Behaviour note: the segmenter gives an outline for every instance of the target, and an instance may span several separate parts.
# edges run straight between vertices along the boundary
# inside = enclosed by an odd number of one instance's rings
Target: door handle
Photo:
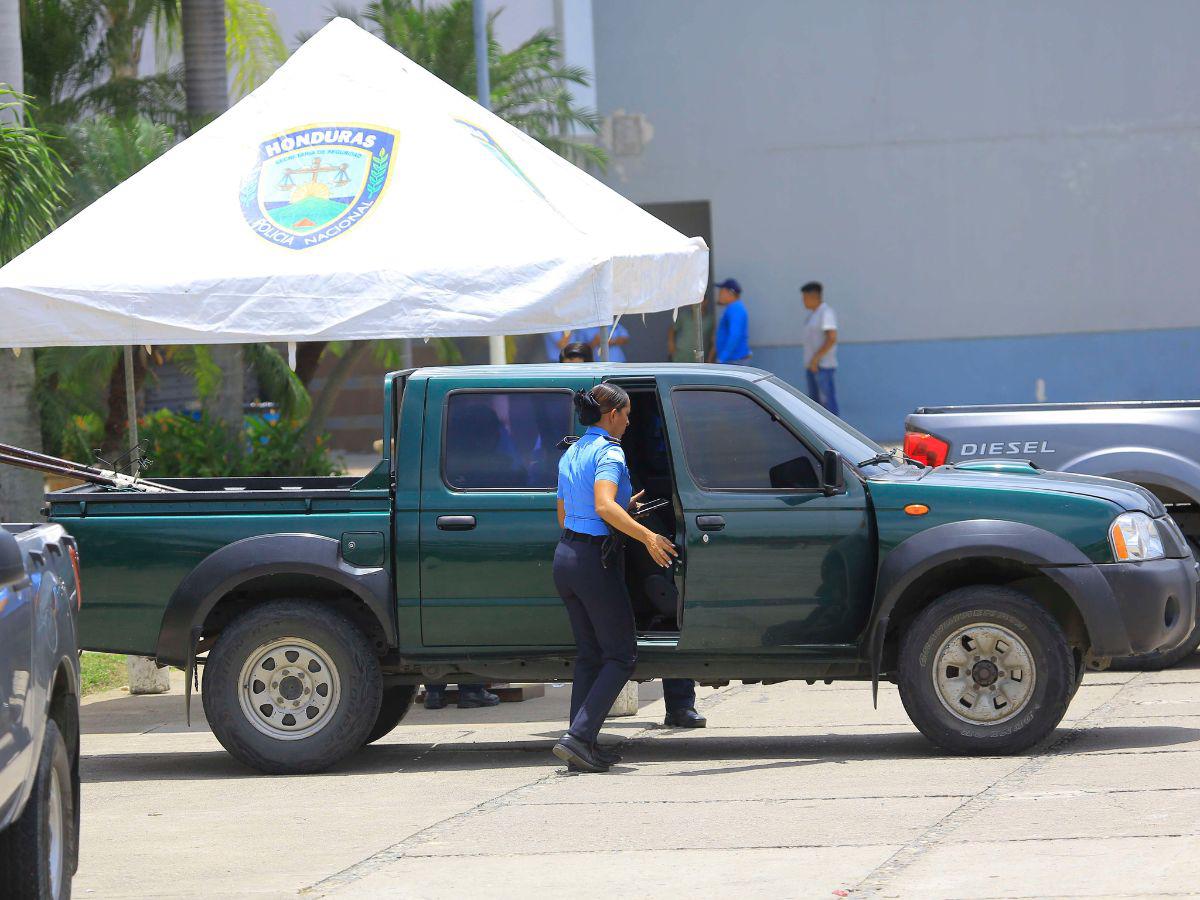
[[[462,531],[471,530],[476,527],[476,520],[474,516],[470,515],[446,515],[437,517],[436,522],[438,529],[448,531]]]
[[[720,515],[701,515],[696,517],[696,523],[701,531],[719,531],[724,529],[726,523],[724,517]]]

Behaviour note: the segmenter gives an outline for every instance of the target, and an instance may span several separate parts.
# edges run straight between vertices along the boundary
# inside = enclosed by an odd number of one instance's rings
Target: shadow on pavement
[[[745,766],[673,774],[690,775],[715,774],[827,762],[937,758],[949,758],[953,755],[939,750],[918,733],[886,733],[870,734],[836,734],[798,736],[724,737],[715,734],[675,737],[668,740],[635,740],[622,744],[625,767],[642,763],[708,761],[737,761],[750,763]],[[512,741],[423,744],[385,743],[368,747],[324,773],[312,776],[318,778],[338,775],[466,771],[494,768],[555,767],[559,764],[550,754],[553,739]],[[222,751],[87,755],[81,762],[84,782],[129,782],[159,780],[192,780],[261,777]],[[1200,742],[1200,729],[1164,725],[1160,726],[1114,726],[1089,729],[1056,755],[1066,756],[1120,750],[1144,750]],[[1069,732],[1062,728],[1055,734],[1060,738]],[[753,760],[771,760],[761,765]]]

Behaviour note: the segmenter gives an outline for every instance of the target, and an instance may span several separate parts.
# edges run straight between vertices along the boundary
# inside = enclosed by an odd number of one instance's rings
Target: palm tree
[[[188,115],[193,124],[203,124],[224,112],[228,107],[228,75],[226,55],[226,13],[225,0],[180,0],[183,30],[183,51]],[[244,361],[241,347],[234,343],[213,347],[212,357],[223,373],[220,386],[208,404],[210,412],[228,427],[240,431],[243,420],[244,378]]]
[[[48,144],[48,137],[33,124],[30,109],[23,109],[24,95],[0,87],[0,184],[5,187],[0,193],[0,265],[4,264],[53,228],[57,209],[63,195],[64,166]],[[19,355],[0,348],[0,441],[38,450],[42,447],[35,389],[34,354],[28,351]],[[0,466],[0,519],[31,520],[36,516],[42,497],[42,482],[39,475]],[[0,55],[0,77],[21,85],[21,66],[19,53],[15,61],[9,55]],[[9,0],[1,0],[0,7],[7,17]]]
[[[40,450],[40,427],[28,421],[28,413],[33,405],[32,353],[14,356],[5,349],[0,349],[0,440]],[[23,74],[19,0],[0,0],[0,82],[19,92],[23,87]],[[36,507],[41,480],[36,474],[0,465],[0,520],[26,518],[25,510]],[[0,114],[0,171],[9,168],[17,161],[5,158],[5,151],[10,139],[8,130],[19,123],[19,107],[14,104]],[[0,196],[0,216],[12,206],[14,214],[20,214],[13,203]],[[5,242],[7,232],[4,224],[0,224],[0,242]],[[0,261],[18,247],[0,250]]]

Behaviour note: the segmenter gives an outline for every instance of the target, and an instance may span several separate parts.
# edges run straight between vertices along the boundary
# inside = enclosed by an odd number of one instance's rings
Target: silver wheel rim
[[[1036,684],[1036,671],[1031,653],[1025,643],[1010,630],[997,624],[980,622],[958,629],[943,642],[936,655],[932,676],[935,691],[944,707],[958,720],[974,725],[996,725],[1012,719],[1027,705]]]
[[[50,894],[54,898],[60,897],[63,876],[64,844],[62,804],[62,790],[56,766],[50,768],[49,808],[48,813]]]
[[[331,720],[340,702],[340,684],[337,670],[325,651],[309,641],[293,637],[285,637],[263,644],[250,654],[242,668],[238,683],[240,705],[243,713],[256,730],[276,740],[301,740],[316,734]]]

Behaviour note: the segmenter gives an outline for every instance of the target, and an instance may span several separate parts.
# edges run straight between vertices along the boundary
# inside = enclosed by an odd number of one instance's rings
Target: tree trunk
[[[36,451],[41,451],[40,418],[35,394],[34,351],[26,348],[18,358],[8,348],[0,348],[0,442],[9,443]],[[0,521],[34,521],[38,519],[44,491],[42,474],[0,464]],[[23,63],[20,22],[20,0],[0,0],[0,83],[9,84],[17,93],[23,90]],[[14,120],[18,116],[14,109],[7,114]]]
[[[211,352],[214,361],[222,371],[222,378],[219,388],[205,401],[205,409],[212,416],[223,423],[235,434],[239,433],[244,426],[244,398],[245,388],[243,352],[241,345],[225,344],[211,347]]]
[[[298,344],[297,349],[295,373],[304,386],[308,388],[318,368],[319,364],[328,342],[322,341],[302,342]]]
[[[34,350],[24,349],[18,359],[10,349],[0,349],[0,441],[40,452],[42,448],[39,413],[35,395]],[[43,478],[40,473],[0,464],[0,521],[39,521],[44,492]]]
[[[130,449],[127,400],[123,352],[123,348],[117,347],[109,377],[107,394],[108,400],[101,443],[101,456],[111,461],[122,455]],[[149,368],[148,358],[140,345],[133,350],[135,391],[134,401],[136,405]]]
[[[23,91],[23,60],[20,21],[20,8],[21,0],[0,0],[0,83],[7,83],[18,93]]]
[[[225,0],[182,0],[183,54],[184,58],[187,110],[194,131],[228,108],[228,78],[226,60]]]
[[[370,351],[370,341],[353,342],[332,368],[319,394],[314,397],[311,414],[305,428],[305,437],[310,444],[315,444],[316,439],[324,432],[328,418],[332,412],[337,398],[355,366]]]
[[[225,0],[182,0],[183,53],[185,70],[185,86],[188,115],[193,132],[228,109],[228,78],[226,56]],[[244,392],[244,361],[241,347],[236,345],[220,345],[212,348],[213,359],[223,372],[222,385],[205,406],[210,413],[236,431],[242,429]]]

